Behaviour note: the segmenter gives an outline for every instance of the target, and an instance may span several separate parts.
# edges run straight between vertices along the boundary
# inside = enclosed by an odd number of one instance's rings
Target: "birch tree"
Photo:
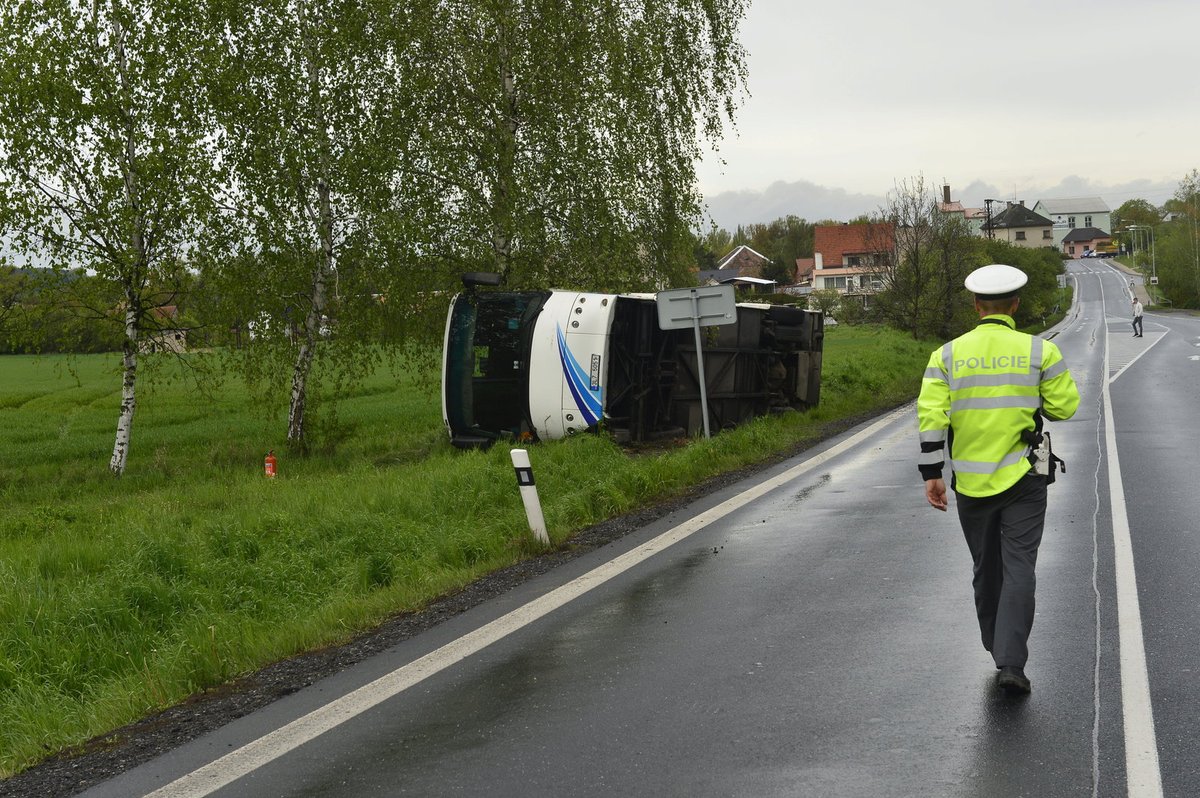
[[[270,385],[286,359],[289,365],[287,440],[304,447],[314,370],[324,360],[329,371],[344,379],[370,368],[383,314],[405,306],[398,294],[413,294],[416,220],[434,217],[436,194],[421,188],[420,178],[405,179],[404,163],[413,157],[406,141],[417,124],[408,95],[423,78],[412,71],[403,45],[410,31],[418,29],[430,18],[421,5],[354,0],[320,3],[308,0],[265,0],[248,7],[239,2],[213,2],[208,6],[215,31],[209,76],[210,97],[221,128],[220,152],[226,176],[225,217],[216,237],[210,237],[207,277],[236,323],[248,327],[254,341],[234,354],[246,376]],[[388,257],[406,278],[389,274]]]
[[[205,160],[205,128],[190,101],[196,94],[190,82],[194,69],[192,39],[187,33],[189,2],[175,0],[0,0],[0,209],[15,247],[38,253],[56,270],[89,269],[108,288],[106,306],[90,308],[97,317],[122,326],[121,404],[109,468],[117,476],[125,472],[137,402],[138,344],[179,271],[206,201],[197,165]]]
[[[244,373],[269,380],[284,353],[291,358],[288,439],[301,446],[313,368],[345,374],[366,368],[374,350],[364,344],[383,331],[370,322],[393,323],[435,313],[458,272],[495,269],[513,286],[573,285],[596,289],[647,287],[684,276],[691,259],[691,229],[699,214],[694,170],[704,141],[718,141],[745,81],[743,54],[736,35],[746,0],[554,2],[547,0],[345,0],[320,6],[308,0],[267,0],[248,9],[230,0],[209,0],[219,31],[211,61],[221,64],[212,99],[222,127],[221,151],[229,172],[227,240],[213,249],[209,278],[245,326],[255,319],[261,333],[239,354]]]
[[[449,0],[431,6],[435,21],[417,47],[418,57],[439,75],[428,108],[426,147],[430,171],[446,191],[446,210],[458,235],[447,254],[458,261],[501,273],[510,285],[570,285],[596,289],[629,289],[680,279],[691,260],[692,230],[700,214],[694,167],[706,145],[718,143],[745,86],[744,53],[736,37],[747,0]]]
[[[891,325],[918,338],[926,335],[948,340],[970,326],[970,306],[963,301],[963,280],[972,269],[982,264],[980,250],[965,221],[956,215],[941,213],[936,195],[921,176],[899,182],[877,215],[873,231],[886,231],[890,241],[878,232],[873,235],[872,248],[879,254],[874,273],[883,287],[876,299],[876,312]]]

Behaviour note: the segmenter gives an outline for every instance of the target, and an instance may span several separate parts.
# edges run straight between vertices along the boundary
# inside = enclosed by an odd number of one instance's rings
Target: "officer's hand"
[[[930,505],[936,509],[946,511],[948,506],[945,483],[943,479],[939,478],[925,481],[925,492],[926,498]]]

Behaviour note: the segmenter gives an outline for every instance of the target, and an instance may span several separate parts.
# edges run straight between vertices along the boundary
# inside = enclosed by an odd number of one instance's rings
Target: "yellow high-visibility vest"
[[[1080,399],[1077,387],[1056,344],[1015,330],[1014,320],[1005,314],[987,315],[977,327],[931,353],[917,403],[921,448],[919,467],[925,479],[941,478],[948,446],[955,491],[971,497],[994,496],[1015,484],[1031,467],[1028,457],[1031,448],[1021,440],[1021,432],[1035,428],[1035,412],[1055,421],[1069,418],[1076,412]]]

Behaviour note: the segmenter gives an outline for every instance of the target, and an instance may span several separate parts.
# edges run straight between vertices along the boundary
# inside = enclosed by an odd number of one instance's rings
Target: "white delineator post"
[[[510,454],[515,471],[520,492],[525,508],[529,526],[536,538],[544,545],[549,545],[550,541],[548,535],[527,451],[523,449],[513,449]]]

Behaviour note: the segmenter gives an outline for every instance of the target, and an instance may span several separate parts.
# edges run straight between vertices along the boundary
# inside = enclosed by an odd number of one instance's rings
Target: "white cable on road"
[[[379,704],[528,625],[738,509],[849,450],[912,411],[911,404],[893,412],[836,445],[690,519],[560,587],[414,661],[347,694],[150,793],[148,798],[203,798]]]

